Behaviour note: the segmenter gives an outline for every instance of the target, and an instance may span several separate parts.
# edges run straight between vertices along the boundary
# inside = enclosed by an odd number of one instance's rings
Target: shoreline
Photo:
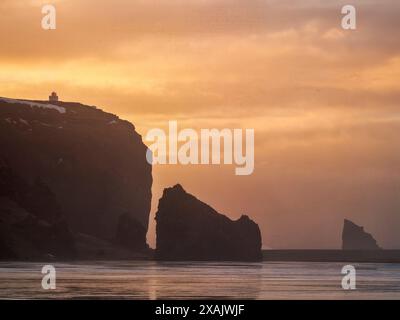
[[[58,260],[54,258],[46,260],[47,259],[0,259],[0,262],[11,262],[20,263],[29,262],[33,263],[48,262],[64,263],[85,262],[96,262],[103,261],[107,262],[116,261],[150,261],[162,263],[212,263],[225,263],[223,262],[242,263],[273,262],[331,262],[366,263],[400,263],[400,250],[395,249],[391,250],[340,250],[330,249],[326,250],[322,249],[293,249],[275,250],[269,249],[267,250],[262,250],[262,259],[259,261],[241,261],[237,260],[233,261],[223,260],[162,260],[154,258],[152,251],[147,257],[146,254],[135,256],[116,258],[116,257],[92,259],[83,259],[82,257],[75,259],[62,259]]]
[[[314,249],[289,249],[287,250],[262,250],[263,261],[275,261],[320,262],[352,262],[375,263],[400,263],[400,250],[338,250],[332,249],[328,250]]]

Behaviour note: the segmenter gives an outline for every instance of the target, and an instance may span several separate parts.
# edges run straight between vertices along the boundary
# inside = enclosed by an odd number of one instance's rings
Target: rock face
[[[156,217],[157,224],[156,228],[157,238],[156,258],[162,260],[206,260],[257,261],[261,259],[261,234],[258,225],[247,216],[243,216],[235,222],[231,220],[185,191],[179,184],[173,187],[165,189],[160,200]]]
[[[7,207],[11,206],[8,200],[35,217],[41,221],[55,222],[61,214],[68,228],[75,234],[82,234],[111,242],[118,241],[130,249],[147,249],[146,235],[151,202],[151,188],[152,182],[151,167],[146,160],[146,147],[132,124],[112,114],[106,113],[96,108],[76,103],[31,101],[0,98],[0,162],[2,166],[24,181],[24,184],[30,186],[31,199],[5,199],[0,207],[0,218]],[[53,195],[40,204],[36,193]],[[121,228],[121,221],[128,221],[127,225]],[[41,206],[43,210],[32,210],[36,206]]]
[[[42,181],[37,180],[31,185],[15,174],[11,169],[0,165],[0,259],[31,259],[55,257],[66,259],[74,258],[76,254],[74,240],[70,231],[53,194]]]
[[[142,243],[146,243],[146,239],[147,229],[140,223],[135,219],[131,217],[128,213],[124,213],[126,214],[121,215],[117,226],[115,242],[117,244],[134,251],[141,251],[146,248]]]
[[[378,245],[376,241],[371,234],[365,232],[363,227],[357,225],[351,221],[345,219],[343,228],[342,237],[342,250],[377,250],[382,249]]]

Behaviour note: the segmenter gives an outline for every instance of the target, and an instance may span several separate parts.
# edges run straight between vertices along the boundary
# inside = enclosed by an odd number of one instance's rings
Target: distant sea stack
[[[146,147],[132,124],[97,108],[76,103],[62,102],[55,98],[51,101],[34,101],[0,98],[0,163],[4,170],[3,181],[6,185],[11,176],[21,180],[20,187],[35,190],[41,186],[43,202],[45,196],[51,200],[44,203],[34,203],[35,199],[42,201],[36,197],[30,199],[32,205],[28,208],[25,200],[4,194],[0,205],[0,221],[6,209],[11,212],[16,205],[41,221],[54,223],[52,206],[46,210],[46,203],[54,204],[71,232],[80,239],[85,239],[86,243],[77,247],[88,247],[92,243],[101,243],[105,241],[132,250],[147,250],[146,235],[151,204],[151,189],[152,183],[151,166],[146,160]],[[5,247],[8,239],[0,239],[0,247]],[[14,250],[7,245],[9,255]],[[32,210],[40,205],[43,210]],[[3,228],[9,228],[4,221]],[[20,190],[19,194],[25,193]]]
[[[245,215],[234,222],[187,192],[178,184],[171,188],[164,189],[163,195],[159,202],[156,218],[157,223],[156,228],[157,239],[156,244],[156,258],[160,260],[182,260],[205,261],[209,260],[222,261],[261,261],[261,234],[258,225]]]
[[[372,235],[364,231],[364,228],[361,226],[356,225],[356,224],[349,220],[345,219],[344,222],[342,237],[342,250],[377,250],[382,249],[378,245],[376,240],[374,239]]]

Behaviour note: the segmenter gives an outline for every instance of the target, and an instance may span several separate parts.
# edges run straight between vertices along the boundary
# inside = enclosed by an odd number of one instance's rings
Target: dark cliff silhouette
[[[117,228],[115,242],[120,245],[134,251],[143,251],[149,248],[146,242],[146,237],[147,231],[143,225],[139,223],[136,219],[132,219],[132,217],[127,213],[120,216]]]
[[[376,240],[374,239],[372,235],[364,231],[364,228],[361,226],[356,225],[356,224],[349,220],[345,219],[343,228],[342,237],[342,250],[377,250],[382,249],[378,245]]]
[[[76,257],[76,249],[72,234],[69,229],[64,217],[54,195],[42,181],[37,180],[31,185],[17,175],[7,166],[0,164],[0,249],[0,258],[5,259],[23,259],[56,257],[66,259],[70,259]]]
[[[178,184],[171,188],[165,189],[159,203],[156,218],[157,224],[156,229],[157,237],[156,258],[162,260],[206,260],[257,261],[261,259],[261,234],[258,225],[245,215],[236,221],[231,220],[188,193]]]
[[[20,183],[18,193],[25,196],[12,201],[38,219],[53,223],[61,213],[67,226],[73,233],[80,258],[91,258],[82,253],[88,250],[101,259],[104,251],[110,253],[119,251],[112,246],[117,245],[130,250],[141,250],[147,248],[146,235],[151,204],[151,187],[152,183],[151,166],[146,160],[146,147],[132,124],[102,110],[77,103],[17,100],[0,98],[0,162],[7,165],[8,170],[24,181],[25,187]],[[3,200],[0,204],[0,220],[7,205]],[[128,222],[122,229],[120,220]],[[53,194],[45,199],[42,195]],[[22,190],[29,187],[29,192]],[[13,247],[8,246],[8,253]]]

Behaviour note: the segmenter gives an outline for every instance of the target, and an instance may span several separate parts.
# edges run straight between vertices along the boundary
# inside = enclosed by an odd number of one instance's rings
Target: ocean
[[[341,273],[342,267],[349,263],[313,262],[264,262],[256,263],[166,262],[144,261],[98,261],[94,262],[52,263],[56,270],[56,290],[42,290],[42,267],[46,263],[0,262],[0,299],[7,299],[400,299],[400,264],[366,263],[356,263],[352,265],[356,268],[356,290],[343,290],[341,284],[343,275]]]

